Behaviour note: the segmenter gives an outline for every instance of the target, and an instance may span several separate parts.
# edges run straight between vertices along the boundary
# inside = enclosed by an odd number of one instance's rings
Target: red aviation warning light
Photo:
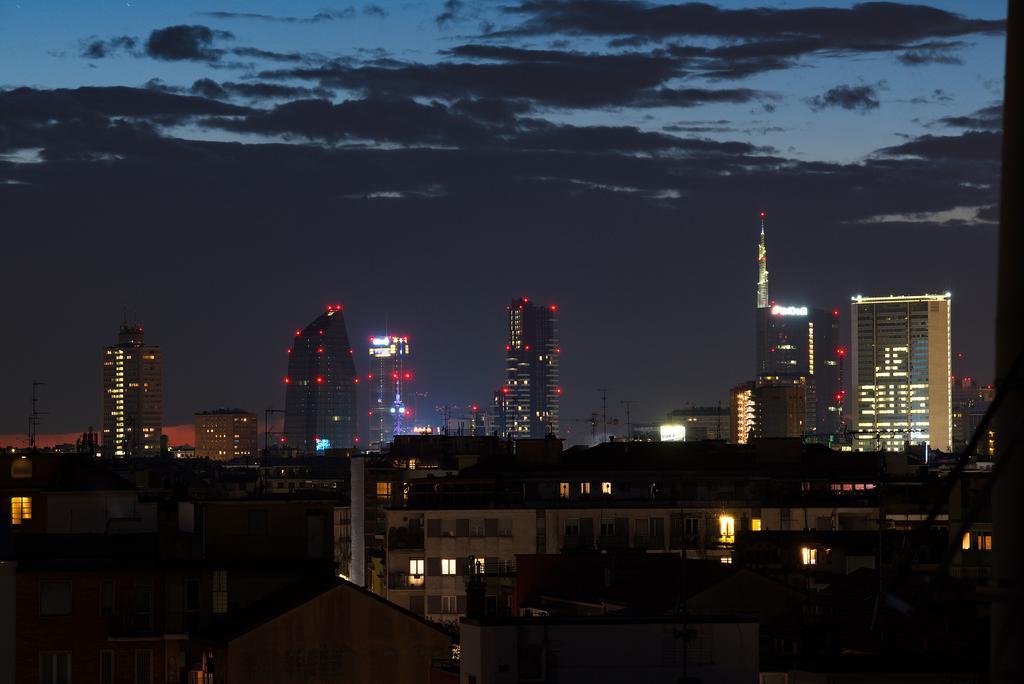
[[[501,391],[502,391],[503,394],[508,394],[510,390],[509,389],[508,387],[503,387]]]
[[[845,348],[844,347],[841,347],[837,348],[836,353],[840,358],[845,357],[846,353],[847,353]]]
[[[290,384],[291,382],[290,377],[286,376],[285,376],[283,380],[285,384]]]
[[[295,333],[296,338],[301,336],[301,330],[296,330]]]
[[[471,410],[472,412],[476,412],[479,410],[477,405],[473,405],[471,406]]]
[[[324,348],[322,346],[317,348],[317,353],[322,353],[324,352]]]
[[[556,312],[558,309],[557,305],[553,304],[548,308],[553,312]]]
[[[556,394],[562,395],[562,389],[561,387],[557,387],[555,390]]]
[[[323,384],[324,382],[324,377],[322,376],[316,376],[315,380],[317,384]]]
[[[412,375],[411,372],[405,372],[403,376],[404,379],[406,380],[410,380],[412,379]]]
[[[393,380],[397,380],[399,379],[399,375],[397,372],[393,372],[391,375],[391,376]]]
[[[759,212],[759,217],[761,218],[765,218],[766,216],[766,212],[762,210],[762,211]]]

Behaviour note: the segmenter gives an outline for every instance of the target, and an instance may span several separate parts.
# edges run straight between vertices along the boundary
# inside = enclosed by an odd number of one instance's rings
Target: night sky
[[[726,401],[729,387],[752,377],[758,211],[766,210],[772,298],[791,304],[840,308],[846,336],[851,294],[953,292],[953,349],[967,354],[967,371],[987,383],[992,376],[996,230],[1005,2],[855,5],[833,2],[674,4],[599,1],[397,2],[328,6],[315,2],[0,1],[0,216],[4,326],[0,341],[0,444],[24,444],[32,379],[45,380],[43,429],[51,442],[100,424],[100,354],[129,310],[164,353],[165,425],[190,425],[194,411],[234,405],[256,411],[283,404],[286,351],[294,332],[332,303],[343,303],[359,371],[367,372],[366,339],[385,330],[410,335],[422,415],[435,405],[486,404],[503,379],[505,306],[515,296],[559,305],[562,344],[563,423],[579,437],[603,387],[609,388],[609,414],[622,415],[620,400],[631,399],[633,420],[655,420],[686,403]]]

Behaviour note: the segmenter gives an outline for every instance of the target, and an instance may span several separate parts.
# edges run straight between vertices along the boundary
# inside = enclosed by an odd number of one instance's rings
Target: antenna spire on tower
[[[766,212],[762,210],[760,214],[761,227],[759,244],[758,249],[758,272],[757,295],[757,308],[767,308],[769,304],[768,291],[768,280],[767,257],[765,230],[765,220]]]

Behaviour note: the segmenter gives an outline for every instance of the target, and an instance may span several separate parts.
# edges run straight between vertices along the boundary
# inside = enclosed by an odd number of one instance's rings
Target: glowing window
[[[453,558],[443,558],[441,561],[441,575],[458,575],[457,563],[457,559]]]
[[[612,494],[612,482],[601,482],[601,493],[607,495]]]
[[[32,498],[24,495],[19,497],[11,497],[11,525],[21,525],[24,520],[28,520],[32,518]]]
[[[391,496],[391,482],[376,482],[376,495],[378,499],[389,500]]]
[[[561,482],[559,486],[559,494],[560,498],[565,499],[569,498],[569,482]]]
[[[580,493],[583,495],[589,495],[591,490],[591,482],[580,482]]]
[[[409,559],[409,574],[415,576],[422,576],[424,573],[424,559]]]
[[[976,548],[980,551],[992,551],[992,535],[988,533],[979,533],[976,537]]]
[[[751,531],[762,531],[762,522],[760,518],[751,518]]]
[[[971,536],[969,532],[965,532],[962,537],[961,546],[962,550],[970,550],[971,546]]]
[[[803,565],[817,565],[817,548],[801,547],[801,557]]]
[[[724,543],[731,543],[734,541],[735,527],[735,520],[733,516],[724,514],[719,516],[720,533],[721,541]]]

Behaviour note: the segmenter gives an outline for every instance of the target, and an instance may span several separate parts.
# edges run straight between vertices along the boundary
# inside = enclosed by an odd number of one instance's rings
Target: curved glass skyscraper
[[[286,385],[284,445],[307,454],[331,448],[354,447],[357,440],[356,372],[341,305],[330,305],[326,311],[304,328],[295,332],[293,347],[289,351],[288,375],[284,379]]]

